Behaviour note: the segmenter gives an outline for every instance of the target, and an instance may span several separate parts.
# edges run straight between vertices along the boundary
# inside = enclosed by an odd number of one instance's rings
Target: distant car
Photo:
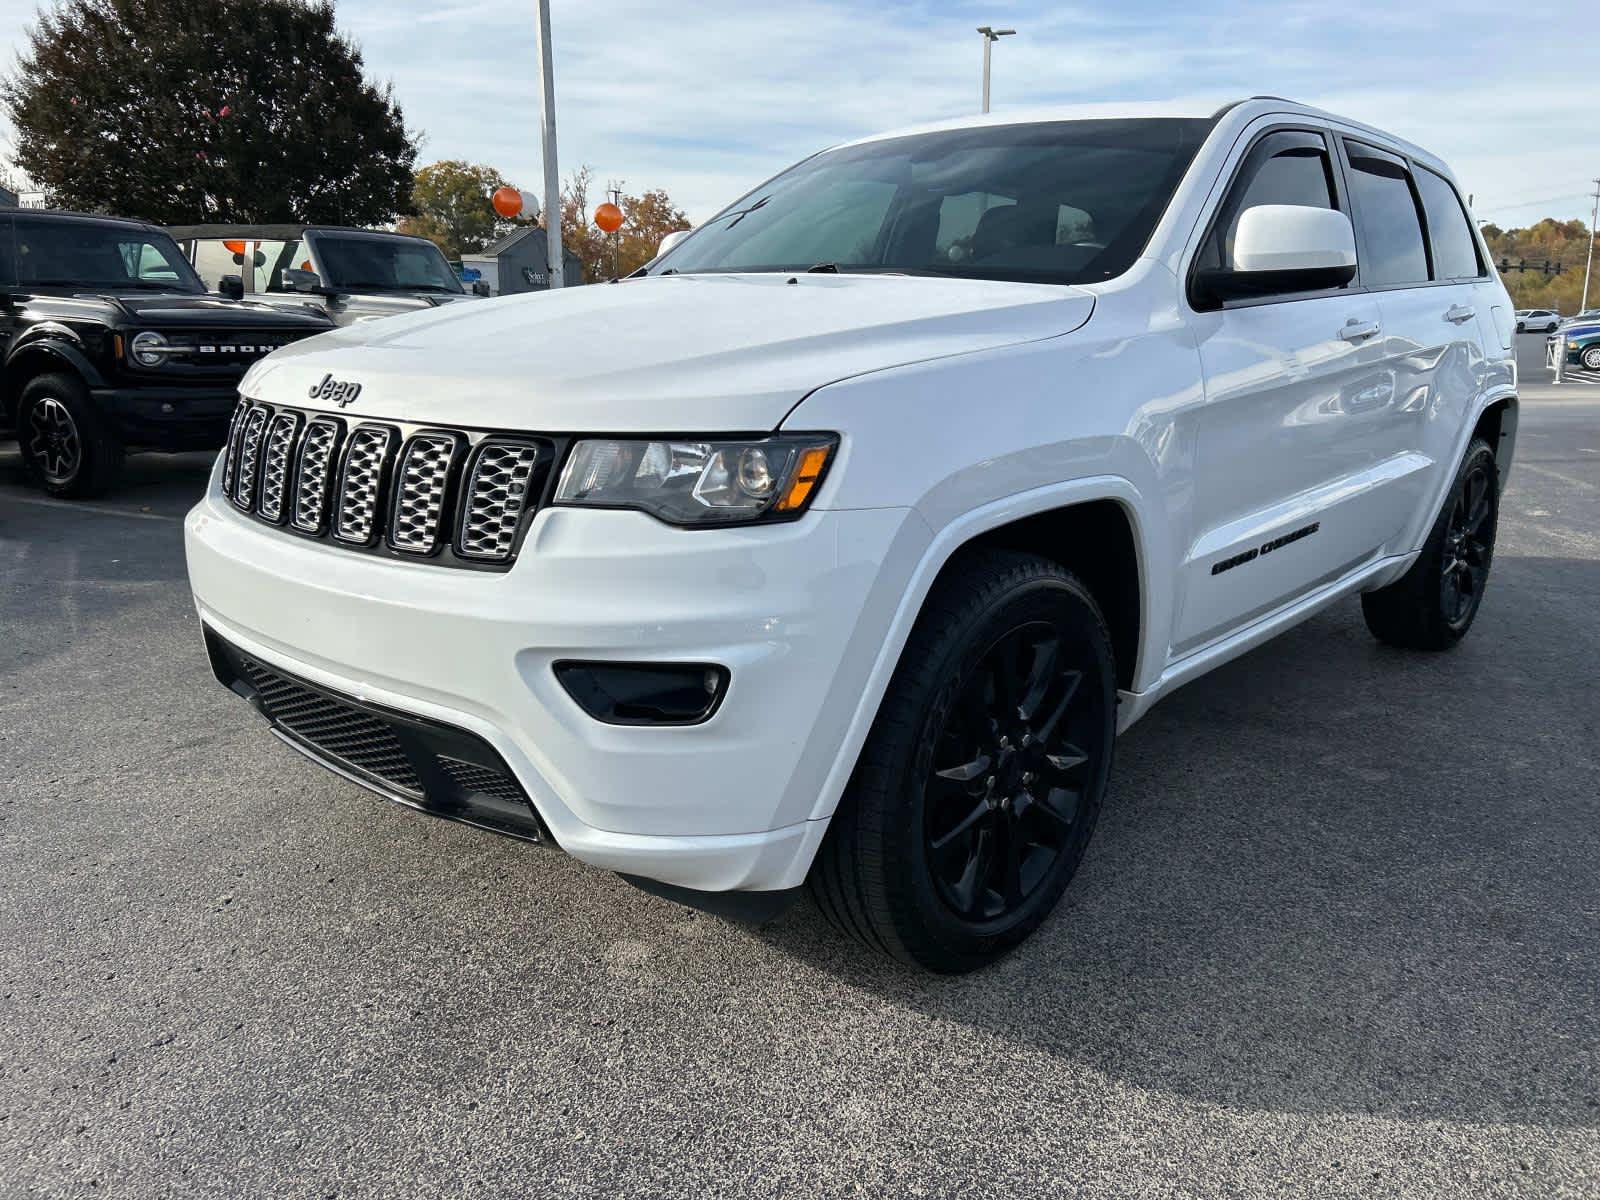
[[[1519,310],[1516,314],[1516,332],[1534,331],[1553,332],[1560,326],[1561,316],[1553,310],[1534,309],[1532,310]]]
[[[82,497],[102,490],[114,482],[127,450],[213,450],[223,444],[242,376],[257,360],[279,347],[334,327],[321,312],[284,310],[211,296],[168,233],[145,222],[58,212],[22,211],[0,215],[0,428],[14,428],[28,479],[53,496]]]
[[[1565,318],[1561,323],[1563,328],[1574,325],[1600,322],[1600,308],[1586,309],[1569,318]]]
[[[1547,364],[1553,368],[1563,359],[1566,365],[1600,373],[1600,312],[1596,312],[1591,322],[1583,325],[1573,324],[1562,328],[1559,332],[1547,339]]]
[[[439,248],[427,239],[394,233],[300,224],[205,224],[169,228],[198,273],[214,290],[283,307],[315,306],[340,326],[471,299],[487,293],[465,290]]]

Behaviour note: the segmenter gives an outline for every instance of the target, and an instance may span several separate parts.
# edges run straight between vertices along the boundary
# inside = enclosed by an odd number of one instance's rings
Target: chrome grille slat
[[[255,504],[259,461],[264,429],[270,410],[262,405],[252,405],[243,422],[233,501],[245,511],[252,511]]]
[[[309,422],[301,445],[295,475],[292,525],[302,532],[321,534],[325,526],[332,473],[342,432],[342,424],[331,418],[318,417]]]
[[[222,467],[222,490],[232,503],[258,520],[345,550],[466,570],[504,571],[514,562],[523,530],[539,507],[564,441],[548,435],[488,432],[378,419],[357,420],[330,412],[279,407],[243,398],[234,414]]]
[[[241,399],[236,405],[231,419],[224,451],[225,455],[223,467],[223,493],[232,497],[239,453],[239,441],[242,431],[245,417],[252,406],[251,402]]]
[[[396,475],[395,499],[389,533],[390,544],[398,549],[414,553],[430,553],[437,547],[450,473],[456,454],[459,439],[450,433],[424,433],[413,436],[404,449]]]
[[[467,557],[491,561],[504,561],[509,559],[524,512],[528,504],[531,481],[539,459],[540,447],[534,443],[491,440],[480,445],[474,458],[470,478],[463,497],[458,552]]]
[[[394,437],[393,431],[385,427],[362,425],[351,433],[340,480],[335,536],[344,541],[363,544],[373,541],[380,492],[384,481],[385,466]]]
[[[267,427],[264,450],[261,456],[261,484],[258,511],[262,518],[280,524],[284,516],[285,502],[292,465],[292,456],[300,423],[298,414],[287,411],[279,411]]]

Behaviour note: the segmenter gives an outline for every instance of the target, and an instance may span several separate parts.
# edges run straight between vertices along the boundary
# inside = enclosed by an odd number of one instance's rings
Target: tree
[[[606,235],[592,223],[591,195],[592,171],[586,164],[570,176],[562,194],[561,234],[564,247],[570,249],[582,262],[586,278],[592,282],[625,276],[655,257],[659,243],[666,233],[691,228],[685,213],[674,205],[663,189],[651,189],[638,196],[622,194],[618,203],[624,214],[624,224],[616,235]],[[594,205],[609,197],[595,197]]]
[[[336,30],[332,0],[71,0],[41,15],[15,71],[0,87],[0,95],[16,129],[15,159],[57,206],[140,217],[166,224],[207,221],[301,221],[363,225],[387,222],[409,202],[416,148],[390,89],[366,81],[359,49]]]
[[[1505,230],[1486,224],[1482,230],[1496,268],[1504,259],[1510,268],[1500,274],[1517,308],[1548,308],[1570,315],[1577,311],[1582,301],[1584,269],[1590,246],[1590,234],[1585,222],[1576,219],[1567,221],[1546,218],[1529,227]],[[1561,274],[1545,274],[1545,262],[1561,265]],[[1600,299],[1600,289],[1591,282],[1590,303]],[[1517,269],[1525,260],[1528,269]]]
[[[426,165],[416,172],[408,214],[398,225],[399,231],[435,240],[448,259],[458,259],[464,253],[475,253],[516,227],[531,222],[501,219],[492,206],[491,197],[498,188],[509,185],[503,176],[492,167],[453,159]]]

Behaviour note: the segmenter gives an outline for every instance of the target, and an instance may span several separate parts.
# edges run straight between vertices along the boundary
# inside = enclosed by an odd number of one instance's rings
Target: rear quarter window
[[[1463,207],[1453,186],[1441,176],[1419,165],[1414,177],[1427,220],[1436,279],[1475,278],[1483,273],[1475,241]]]

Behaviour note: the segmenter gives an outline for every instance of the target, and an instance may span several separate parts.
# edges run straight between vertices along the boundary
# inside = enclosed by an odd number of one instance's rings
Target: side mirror
[[[678,230],[669,233],[663,237],[658,245],[657,257],[663,255],[690,235],[691,230]]]
[[[489,284],[485,281],[480,280],[472,283],[471,288],[471,292],[474,296],[481,297],[489,297],[492,293]]]
[[[325,295],[332,294],[330,289],[325,288],[319,275],[314,271],[291,268],[285,268],[282,273],[283,285],[287,291],[299,293]]]
[[[243,282],[241,276],[223,276],[218,280],[217,291],[224,299],[234,300],[242,300],[244,296]]]
[[[1197,271],[1196,284],[1202,298],[1218,302],[1233,299],[1271,296],[1341,287],[1356,276],[1356,245],[1352,223],[1343,213],[1323,208],[1288,205],[1257,205],[1242,212],[1235,233],[1231,267]]]

